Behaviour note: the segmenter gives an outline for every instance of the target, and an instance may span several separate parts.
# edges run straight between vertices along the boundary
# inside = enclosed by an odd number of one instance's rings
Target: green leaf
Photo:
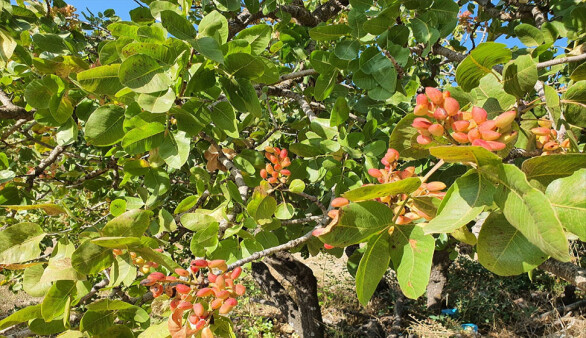
[[[347,25],[340,24],[336,25],[327,25],[314,27],[309,30],[309,34],[312,39],[318,41],[323,41],[334,40],[342,36],[347,35],[351,33],[351,28]]]
[[[586,154],[580,153],[572,153],[570,154],[554,154],[546,156],[540,156],[531,158],[523,162],[522,167],[523,172],[525,172],[527,179],[532,183],[535,181],[539,183],[543,187],[542,191],[553,181],[559,178],[570,176],[576,171],[583,168],[586,168]]]
[[[103,236],[114,237],[139,237],[143,235],[150,223],[150,217],[152,216],[152,212],[150,211],[135,209],[126,212],[109,221],[102,230]]]
[[[165,321],[161,323],[154,325],[150,325],[147,329],[138,335],[138,338],[166,338],[169,336],[168,323]]]
[[[330,126],[334,127],[342,124],[348,119],[349,115],[349,108],[346,99],[340,95],[336,100],[330,116]]]
[[[255,88],[248,79],[244,78],[230,79],[224,78],[220,78],[220,82],[223,90],[231,104],[239,111],[252,113],[256,117],[261,117],[262,109]]]
[[[157,197],[161,196],[167,192],[170,188],[170,179],[168,174],[164,171],[159,168],[151,168],[145,176],[144,181],[145,186],[150,193],[154,196]]]
[[[463,176],[457,179],[447,192],[440,205],[437,216],[430,221],[423,229],[426,234],[435,233],[450,233],[474,220],[486,207],[492,205],[495,186],[486,177],[479,175],[475,170],[470,170]]]
[[[42,277],[44,272],[43,264],[35,265],[29,267],[24,270],[23,279],[23,290],[28,294],[33,297],[43,297],[47,292],[51,286],[51,282],[46,282],[42,281]]]
[[[329,73],[324,73],[319,75],[314,88],[314,95],[316,100],[321,101],[325,100],[331,93],[333,89],[336,84],[338,76],[338,71],[334,71]]]
[[[221,14],[215,10],[203,17],[203,18],[198,26],[199,32],[199,36],[205,36],[213,38],[219,43],[217,44],[223,44],[227,42],[229,32],[227,19]]]
[[[492,67],[496,65],[508,62],[512,56],[511,50],[504,44],[492,42],[485,42],[477,46],[460,64],[456,70],[456,81],[464,90],[469,91],[478,86],[481,78],[492,72]]]
[[[0,264],[9,264],[25,262],[39,257],[41,251],[39,245],[44,236],[46,235],[38,224],[34,223],[25,222],[12,225],[0,232]]]
[[[564,104],[565,109],[564,116],[568,123],[575,125],[579,127],[586,128],[586,80],[582,80],[568,87],[567,91],[562,96],[561,102]]]
[[[113,254],[111,249],[101,247],[91,242],[91,240],[85,240],[74,252],[71,258],[73,267],[79,272],[86,275],[96,274],[111,266],[114,260]]]
[[[133,129],[126,133],[122,140],[122,146],[126,152],[127,152],[131,155],[140,154],[157,147],[161,144],[164,138],[165,127],[163,124],[156,122],[150,122]]]
[[[257,24],[241,31],[236,35],[236,39],[242,39],[248,41],[251,47],[251,52],[256,55],[260,55],[267,47],[271,39],[272,28],[268,25],[264,24]]]
[[[108,65],[100,66],[77,73],[77,80],[83,89],[89,92],[101,95],[115,95],[123,86],[120,81],[119,74],[120,64],[112,64]]]
[[[56,134],[56,140],[59,145],[67,145],[72,143],[76,141],[78,136],[78,127],[77,123],[72,119],[74,118],[69,118],[64,124],[59,127]]]
[[[367,240],[368,237],[392,225],[393,214],[392,210],[385,205],[375,201],[363,201],[365,202],[351,203],[344,207],[340,208],[340,214],[338,222],[334,225],[329,225],[328,228],[331,227],[330,231],[318,238],[324,242],[337,247],[345,247],[349,245],[361,243]]]
[[[336,44],[336,46],[334,50],[334,54],[339,58],[343,60],[352,60],[356,58],[358,54],[360,47],[360,42],[356,40],[346,39]]]
[[[303,143],[294,143],[289,145],[289,150],[293,153],[299,156],[304,157],[315,157],[324,154],[324,153],[321,149],[311,145]]]
[[[123,124],[124,122],[124,109],[117,105],[106,105],[98,108],[92,113],[86,123],[84,132],[87,143],[97,146],[108,146],[118,143],[124,136]]]
[[[420,297],[425,291],[429,280],[435,243],[434,237],[430,235],[425,235],[420,227],[411,225],[395,226],[389,241],[391,259],[396,272],[400,288],[406,297],[413,299]]]
[[[159,153],[167,165],[172,168],[179,169],[185,164],[189,156],[191,138],[183,131],[178,131],[174,133],[168,133],[165,137],[159,149]]]
[[[141,54],[137,54],[131,56],[122,62],[119,69],[119,74],[120,82],[134,91],[138,93],[149,93],[166,91],[172,82],[168,75],[165,72],[164,68],[159,65],[155,59],[147,55]]]
[[[222,64],[224,63],[224,57],[221,49],[219,44],[213,38],[207,37],[203,37],[198,39],[189,41],[194,49],[207,58]]]
[[[231,75],[235,77],[250,78],[258,77],[262,75],[264,71],[264,64],[259,58],[247,53],[234,53],[229,55],[225,59],[225,65],[227,70]]]
[[[538,248],[532,244],[522,235],[520,231],[511,225],[501,213],[492,212],[488,217],[483,224],[479,234],[477,247],[478,259],[483,266],[494,273],[503,276],[507,276],[518,275],[533,270],[547,259],[547,255]]]
[[[586,220],[586,169],[580,169],[570,176],[554,180],[551,184],[548,185],[545,193],[554,208],[561,223],[566,229],[579,237],[582,242],[586,241],[586,226],[584,226],[584,220]]]
[[[8,32],[3,29],[0,29],[0,63],[3,68],[3,63],[7,62],[11,58],[14,51],[17,46],[17,42],[12,38]]]
[[[389,142],[389,147],[397,150],[401,154],[401,158],[405,160],[410,160],[423,158],[429,156],[429,151],[423,146],[417,143],[416,139],[418,135],[417,130],[410,125],[417,116],[411,113],[409,113],[399,121],[392,131]]]
[[[213,122],[217,126],[229,136],[238,139],[239,135],[236,116],[232,107],[228,102],[222,101],[224,102],[218,102],[214,107],[211,116]]]
[[[419,188],[421,184],[421,179],[413,177],[412,178],[408,178],[399,181],[381,184],[375,184],[363,186],[349,191],[341,195],[351,201],[357,202],[359,201],[370,200],[387,196],[391,196],[399,194],[409,194]]]
[[[93,336],[105,332],[113,325],[116,318],[116,312],[112,311],[90,311],[85,312],[82,318],[80,324],[80,331],[88,333]]]
[[[305,188],[305,184],[302,180],[298,179],[294,179],[290,184],[289,186],[289,190],[294,193],[303,192]]]
[[[63,38],[57,34],[47,33],[42,34],[38,33],[32,36],[32,39],[35,45],[35,47],[39,48],[43,51],[58,54],[64,54],[68,52],[68,48]]]
[[[30,82],[26,87],[24,92],[24,96],[26,100],[29,105],[38,109],[42,109],[49,108],[49,99],[52,95],[56,93],[56,89],[46,83],[50,81],[50,77],[46,77],[42,80],[35,80]]]
[[[253,215],[254,219],[261,225],[272,222],[272,217],[275,212],[277,208],[277,203],[275,199],[271,196],[266,196],[261,200],[256,209]]]
[[[126,210],[127,202],[123,199],[116,199],[110,203],[110,213],[114,216],[118,216],[125,212]]]
[[[494,199],[508,221],[517,229],[533,244],[549,255],[560,261],[570,261],[568,242],[561,224],[556,215],[554,210],[546,196],[540,191],[530,185],[522,171],[513,165],[503,165],[482,171],[488,178],[498,184]]]
[[[451,163],[474,163],[481,167],[486,166],[497,165],[501,163],[501,158],[497,156],[497,155],[482,147],[474,146],[439,146],[437,147],[433,147],[429,149],[432,156],[442,159],[446,162]]]
[[[171,88],[166,91],[159,92],[153,93],[143,93],[138,96],[137,103],[145,110],[154,113],[164,113],[168,112],[173,105],[176,98],[175,93]]]
[[[292,218],[295,212],[295,208],[289,203],[284,202],[280,204],[279,204],[276,209],[274,213],[276,218],[279,219],[283,220],[287,220]]]
[[[367,244],[366,249],[360,261],[356,274],[356,290],[359,301],[364,306],[366,306],[374,293],[381,279],[384,275],[389,266],[390,259],[389,236],[387,230],[371,237]]]
[[[165,27],[169,33],[181,40],[188,40],[195,39],[197,33],[194,27],[186,18],[179,14],[173,11],[169,10],[163,10],[160,14],[160,16],[163,27]]]
[[[73,106],[70,98],[66,96],[64,92],[62,94],[51,96],[49,103],[49,108],[51,115],[56,122],[60,124],[64,124],[72,116],[74,107]]]
[[[506,92],[515,96],[518,98],[522,98],[532,91],[534,86],[538,79],[538,74],[536,64],[532,57],[529,55],[522,55],[506,65],[503,72],[504,77],[504,81],[503,85]]]
[[[529,24],[522,23],[514,27],[514,31],[517,36],[522,43],[528,47],[535,47],[540,45],[544,43],[544,36],[541,30]]]
[[[27,321],[41,316],[41,303],[36,305],[28,306],[13,313],[8,316],[0,321],[0,330],[3,330],[7,328]]]
[[[67,280],[61,280],[55,282],[49,290],[42,303],[41,310],[42,318],[47,322],[51,321],[63,314],[68,299],[73,295],[76,289],[75,285],[76,285],[75,281]]]

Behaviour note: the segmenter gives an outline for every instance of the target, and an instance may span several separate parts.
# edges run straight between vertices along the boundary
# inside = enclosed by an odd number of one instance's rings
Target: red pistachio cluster
[[[543,150],[543,154],[545,155],[553,153],[566,151],[570,146],[570,140],[567,138],[560,143],[558,143],[557,138],[558,135],[556,130],[551,128],[552,126],[552,122],[548,120],[540,119],[538,122],[539,127],[532,128],[531,132],[536,135],[536,147]]]
[[[386,204],[394,211],[395,224],[399,225],[408,224],[419,219],[431,220],[432,217],[428,215],[423,211],[418,209],[411,197],[424,197],[422,196],[436,197],[441,199],[445,196],[446,192],[441,192],[447,187],[443,182],[436,181],[423,184],[414,192],[410,195],[402,194],[382,197],[375,200]],[[399,153],[396,149],[389,148],[381,161],[385,169],[380,169],[372,168],[368,170],[369,175],[377,179],[380,184],[396,182],[411,177],[417,177],[415,174],[415,167],[408,167],[402,170],[396,170],[398,165]],[[334,208],[340,208],[349,204],[349,200],[343,197],[339,197],[332,200],[331,205]],[[339,209],[333,209],[328,212],[328,216],[336,222],[339,215]],[[325,234],[328,230],[324,228],[314,230],[313,235],[318,236]],[[330,245],[324,244],[325,249],[331,249]],[[366,184],[362,186],[372,185]]]
[[[193,335],[201,331],[201,338],[210,338],[214,336],[210,327],[213,322],[213,315],[224,315],[230,313],[238,303],[236,298],[245,294],[246,290],[244,285],[234,283],[243,270],[239,267],[228,273],[225,260],[210,260],[198,259],[192,261],[188,270],[180,268],[174,270],[175,275],[166,275],[160,272],[154,272],[141,282],[142,285],[150,287],[150,290],[155,298],[165,294],[171,299],[169,306],[172,312],[167,324],[172,337],[184,337]],[[187,310],[187,320],[183,322],[184,315]]]
[[[133,263],[139,270],[141,272],[144,274],[148,274],[149,273],[151,268],[155,268],[155,269],[159,267],[159,264],[155,262],[146,261],[145,259],[138,255],[134,252],[129,252],[129,254],[131,258]],[[124,254],[124,251],[120,249],[113,249],[113,254],[116,255],[120,255]],[[161,252],[163,251],[160,249],[154,249]]]
[[[288,156],[288,151],[285,149],[281,149],[277,147],[265,147],[265,156],[271,163],[266,163],[266,168],[260,171],[260,176],[264,179],[270,184],[283,183],[287,182],[287,178],[291,173],[288,169],[284,169],[291,164],[291,160]]]
[[[433,87],[427,87],[424,94],[419,94],[416,98],[417,103],[413,113],[417,116],[421,116],[414,119],[412,126],[418,130],[417,143],[424,145],[431,143],[434,139],[447,138],[450,142],[458,144],[470,144],[474,146],[480,146],[491,151],[498,151],[504,149],[508,143],[514,140],[517,132],[512,130],[512,124],[516,116],[516,111],[508,111],[501,114],[492,120],[487,120],[487,111],[479,107],[473,107],[471,112],[461,112],[459,102],[451,97],[449,91],[443,92]]]

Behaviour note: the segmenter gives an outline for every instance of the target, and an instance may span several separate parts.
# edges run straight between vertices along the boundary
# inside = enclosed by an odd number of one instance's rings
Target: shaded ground
[[[434,337],[475,336],[462,330],[461,324],[472,323],[477,325],[482,336],[497,337],[586,337],[586,309],[582,307],[567,314],[561,315],[553,309],[586,297],[581,292],[569,293],[572,297],[564,299],[566,283],[539,271],[534,272],[533,282],[525,275],[510,277],[499,277],[487,271],[477,263],[461,255],[449,270],[450,277],[444,293],[449,307],[458,309],[458,316],[437,316],[426,312],[424,298],[415,301],[409,300],[405,303],[406,312],[403,316],[402,336]],[[398,294],[393,276],[387,276],[387,287],[381,285],[366,309],[360,305],[354,292],[354,278],[346,271],[346,257],[336,258],[330,255],[321,254],[303,261],[314,271],[319,284],[319,296],[328,337],[375,337],[377,332],[382,336],[389,336],[394,317],[394,307]],[[263,295],[249,283],[251,297],[238,312],[237,325],[239,337],[292,337],[290,325],[281,322],[279,312],[269,305],[258,304]],[[549,310],[553,312],[546,318],[538,318]]]
[[[561,315],[552,309],[585,298],[583,293],[568,291],[564,282],[538,271],[533,275],[533,283],[526,275],[511,277],[497,277],[474,262],[462,255],[449,270],[450,278],[444,293],[449,307],[458,309],[458,315],[453,317],[436,316],[425,311],[425,299],[406,301],[401,334],[405,336],[432,337],[457,337],[475,336],[461,330],[461,324],[472,323],[478,325],[481,336],[498,337],[586,337],[586,307]],[[381,285],[368,307],[362,307],[356,298],[353,278],[346,269],[346,257],[336,258],[330,255],[321,254],[303,261],[314,271],[319,284],[319,298],[328,337],[365,337],[388,336],[394,321],[394,305],[398,296],[397,287],[392,276],[387,276],[387,285]],[[234,316],[238,337],[296,337],[291,327],[283,322],[279,312],[263,295],[247,276],[248,298],[243,298]],[[22,307],[39,302],[40,298],[33,298],[21,291],[15,294],[5,286],[0,286],[0,319]],[[549,310],[551,314],[545,318],[538,318]]]

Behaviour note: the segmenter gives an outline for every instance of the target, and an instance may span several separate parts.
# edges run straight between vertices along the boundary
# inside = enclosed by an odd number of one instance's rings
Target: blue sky
[[[90,11],[92,11],[96,16],[98,12],[102,12],[107,9],[111,8],[115,10],[117,15],[121,17],[124,20],[130,20],[129,11],[140,6],[132,0],[66,0],[67,3],[77,8],[79,12],[85,11],[87,7]]]

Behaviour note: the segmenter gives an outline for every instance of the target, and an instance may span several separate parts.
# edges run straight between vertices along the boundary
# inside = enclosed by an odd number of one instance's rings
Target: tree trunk
[[[283,315],[285,316],[288,322],[302,338],[307,337],[324,337],[324,330],[321,312],[317,295],[317,281],[311,269],[288,253],[281,252],[273,256],[265,259],[266,264],[262,262],[258,263],[253,263],[253,276],[256,281],[267,294],[274,299]],[[283,286],[271,273],[267,266],[267,264],[271,267],[293,286],[295,291],[294,297],[287,292]]]
[[[451,264],[448,250],[443,250],[439,251],[434,251],[433,260],[429,283],[427,287],[427,309],[435,313],[440,313],[443,303],[442,294],[448,278],[448,270]]]

